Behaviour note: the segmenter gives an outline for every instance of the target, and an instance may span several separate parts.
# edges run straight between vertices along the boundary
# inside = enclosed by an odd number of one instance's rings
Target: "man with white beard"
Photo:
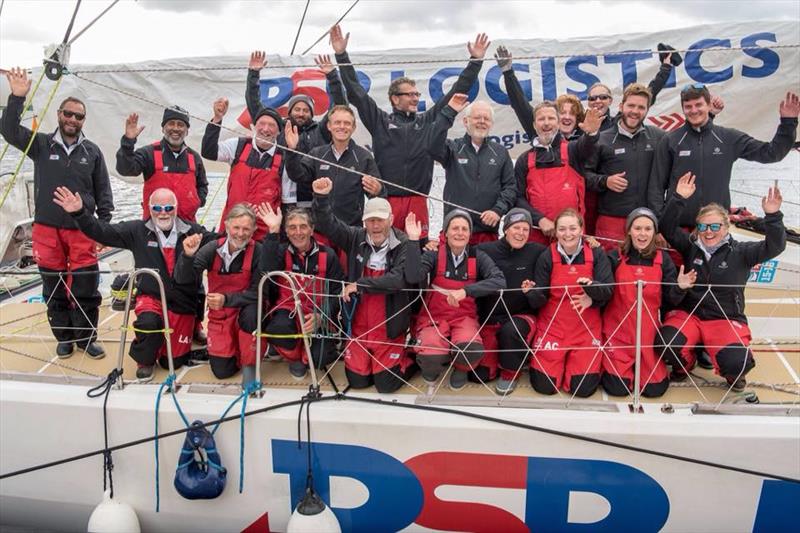
[[[458,93],[454,95],[436,118],[427,149],[431,156],[445,168],[446,178],[443,197],[445,201],[444,215],[457,207],[465,207],[479,213],[470,213],[474,229],[470,238],[470,244],[498,240],[498,225],[501,219],[513,206],[517,195],[512,162],[507,149],[498,143],[487,139],[493,125],[494,111],[487,101],[477,101],[468,105],[467,95]],[[457,114],[465,109],[463,121],[466,131],[465,135],[456,139],[447,139],[447,132],[452,125]]]
[[[175,369],[188,362],[195,322],[195,314],[200,283],[192,278],[187,284],[173,278],[174,268],[186,247],[196,249],[217,237],[198,224],[188,222],[177,216],[178,206],[175,194],[167,188],[156,189],[148,198],[148,220],[132,220],[114,224],[96,219],[84,206],[81,196],[64,187],[57,187],[53,201],[71,215],[81,231],[100,244],[130,250],[133,254],[135,269],[148,268],[158,271],[165,290],[170,331],[170,343]],[[137,280],[136,319],[132,324],[136,334],[129,352],[138,365],[136,377],[142,381],[151,381],[156,361],[163,368],[168,368],[166,352],[162,306],[158,283],[151,276],[143,275]]]
[[[544,101],[533,108],[534,128],[537,135],[532,142],[533,147],[518,158],[514,169],[517,186],[517,198],[516,205],[531,212],[533,227],[529,237],[531,241],[548,244],[554,233],[554,219],[563,209],[572,208],[582,214],[584,210],[585,185],[583,175],[584,164],[595,154],[601,117],[595,109],[588,109],[583,122],[577,126],[586,133],[574,141],[565,141],[559,130],[559,110],[554,102]]]

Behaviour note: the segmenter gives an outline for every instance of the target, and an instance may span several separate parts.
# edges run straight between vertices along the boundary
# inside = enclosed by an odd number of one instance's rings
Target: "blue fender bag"
[[[224,490],[228,471],[221,464],[221,458],[216,448],[213,436],[203,425],[202,421],[195,421],[187,433],[179,459],[174,481],[175,488],[180,495],[187,499],[212,499],[218,497]]]

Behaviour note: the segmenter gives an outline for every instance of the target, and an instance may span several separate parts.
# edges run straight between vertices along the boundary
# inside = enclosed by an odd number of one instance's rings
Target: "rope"
[[[112,8],[120,1],[118,0],[113,0],[111,4],[106,8],[89,23],[81,30],[71,39],[66,44],[70,45],[76,40],[93,25]],[[66,37],[65,40],[66,43]]]
[[[298,39],[299,38],[310,3],[310,0],[307,0],[305,6],[296,34],[293,45],[291,50],[290,55],[294,55],[294,54]]]
[[[321,41],[327,36],[329,35],[329,31],[325,31],[315,42],[304,51],[302,52],[301,56],[306,54],[312,49]],[[332,26],[338,25],[349,13],[359,2],[361,0],[355,0],[351,5],[344,13]]]
[[[216,71],[246,70],[247,66],[215,66],[213,67],[177,67],[126,69],[103,69],[74,71],[73,74],[91,74],[161,72]],[[338,63],[339,66],[370,67],[377,66],[406,65],[427,65],[464,62],[464,57],[457,58],[425,59],[410,60],[406,58],[394,60],[353,62],[346,62]],[[514,56],[514,60],[568,59],[577,56],[601,57],[602,53],[593,50],[585,52],[578,52],[567,54],[532,55]],[[724,52],[758,50],[763,50],[760,46],[741,46],[737,47],[714,47],[699,49],[691,49],[671,50],[670,52],[684,53],[689,52]],[[263,68],[268,69],[281,69],[306,68],[314,66],[304,63],[291,63],[293,64],[275,65],[266,64]],[[657,50],[636,50],[615,52],[619,56],[636,55],[644,53],[658,54],[664,52]],[[775,45],[768,46],[772,50],[791,49],[800,48],[800,43]],[[471,61],[490,62],[496,60],[492,57],[479,58],[470,58]],[[318,39],[316,43],[302,53],[303,56],[329,33],[327,32]]]
[[[187,430],[192,428],[179,405],[175,394],[174,385],[177,376],[174,374],[169,374],[158,390],[155,406],[155,428],[154,437],[155,459],[155,481],[156,503],[156,512],[160,512],[160,491],[159,468],[159,443],[158,428],[160,401],[165,388],[171,394],[177,410]]]
[[[251,382],[246,385],[241,396],[242,400],[242,407],[240,417],[240,444],[239,467],[239,493],[243,493],[244,481],[244,469],[245,439],[245,422],[247,401],[249,396],[259,391],[263,385],[261,383],[256,376],[256,380]]]
[[[106,379],[99,385],[87,391],[87,397],[94,398],[104,395],[103,408],[104,440],[104,466],[103,487],[105,492],[107,488],[106,480],[108,483],[108,487],[110,491],[110,496],[113,500],[114,492],[112,472],[114,467],[111,453],[108,443],[108,427],[107,404],[111,389],[118,379],[122,377],[122,372],[115,367],[108,375]]]

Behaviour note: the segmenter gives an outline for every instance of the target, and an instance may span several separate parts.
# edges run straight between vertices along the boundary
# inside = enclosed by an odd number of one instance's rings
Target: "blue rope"
[[[346,304],[348,303],[343,303],[342,308],[342,313],[345,320],[345,330],[347,338],[352,336],[352,323],[356,310],[358,302],[358,297],[356,293],[350,296],[351,301],[351,305]]]
[[[246,385],[245,389],[242,394],[242,405],[240,421],[240,452],[239,465],[240,469],[239,476],[239,493],[243,493],[244,475],[244,462],[245,440],[245,416],[247,401],[249,395],[261,389],[262,385],[260,381],[256,380]]]
[[[155,480],[156,502],[156,512],[160,512],[160,493],[159,470],[159,447],[158,428],[160,401],[165,388],[168,388],[172,394],[177,410],[187,427],[191,427],[178,404],[173,386],[177,376],[172,372],[161,385],[157,394],[155,406],[155,432],[154,436],[155,458]]]
[[[240,401],[245,397],[250,394],[249,389],[245,388],[241,394],[231,402],[220,417],[220,421],[216,424],[210,432],[213,437],[220,426],[222,419],[226,418],[227,415],[232,408]]]

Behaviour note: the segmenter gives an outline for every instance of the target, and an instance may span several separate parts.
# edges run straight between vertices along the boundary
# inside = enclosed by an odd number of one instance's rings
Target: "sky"
[[[426,47],[453,44],[473,39],[476,33],[484,30],[492,39],[569,38],[657,31],[700,24],[755,20],[797,20],[800,29],[800,0],[623,1],[619,0],[591,1],[565,0],[515,1],[427,0],[361,0],[344,20],[343,28],[351,33],[349,51]],[[247,56],[252,49],[266,50],[268,54],[289,55],[306,2],[302,0],[288,1],[241,0],[122,0],[72,45],[70,64],[111,64],[180,57],[231,55]],[[61,42],[75,5],[72,0],[0,0],[0,69],[15,66],[33,67],[40,65],[45,45]],[[352,0],[312,0],[297,45],[298,54],[311,45],[352,4]],[[83,0],[75,24],[74,35],[110,4],[112,0]],[[325,38],[309,54],[328,53],[330,49]]]

